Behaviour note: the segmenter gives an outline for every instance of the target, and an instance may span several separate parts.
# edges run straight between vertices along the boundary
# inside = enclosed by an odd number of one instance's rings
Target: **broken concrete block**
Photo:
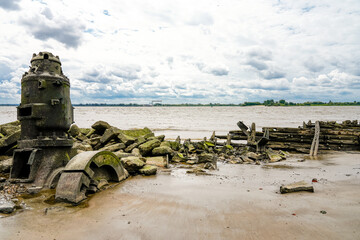
[[[68,131],[72,137],[77,137],[75,136],[79,135],[80,131],[79,127],[75,124],[72,124],[70,127],[69,131]]]
[[[106,123],[108,122],[102,121],[98,121],[94,123],[91,127],[96,130],[94,131],[99,134],[103,134],[105,131],[107,129],[111,127],[110,124]]]
[[[314,192],[314,189],[312,185],[307,183],[304,181],[300,181],[295,183],[283,186],[280,186],[280,191],[282,194],[285,193],[295,192],[302,191]]]
[[[4,196],[6,195],[0,195],[0,213],[4,213],[8,214],[12,213],[15,209],[15,203],[10,200],[9,200]]]
[[[104,147],[98,150],[103,151],[109,151],[114,152],[122,149],[126,149],[124,148],[126,147],[124,143],[118,143]]]
[[[140,152],[142,156],[146,156],[147,154],[151,153],[152,149],[153,149],[160,146],[161,142],[157,139],[153,139],[153,140],[148,141],[140,145],[139,148]]]
[[[148,165],[152,165],[160,167],[167,167],[167,163],[166,158],[165,158],[162,156],[158,157],[147,157],[146,160],[146,164]]]
[[[152,151],[152,155],[157,156],[161,156],[169,154],[172,154],[173,150],[170,147],[166,146],[161,146],[154,148]]]
[[[117,137],[121,130],[118,130],[120,129],[113,127],[109,127],[111,128],[106,129],[100,140],[101,144],[105,144],[111,140]]]
[[[118,137],[119,140],[127,146],[128,146],[135,142],[135,138],[127,135],[121,132],[120,132],[117,137]]]
[[[124,167],[130,174],[134,174],[135,173],[145,165],[145,163],[138,157],[132,156],[127,157],[121,158],[121,162],[122,162]]]
[[[140,172],[140,173],[145,175],[147,176],[151,175],[155,175],[157,171],[157,167],[156,166],[146,165],[138,171]]]

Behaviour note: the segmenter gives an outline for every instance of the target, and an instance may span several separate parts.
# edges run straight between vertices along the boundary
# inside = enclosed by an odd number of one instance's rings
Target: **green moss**
[[[225,145],[226,148],[232,150],[233,148],[233,146],[229,145]]]
[[[214,147],[215,146],[214,143],[207,141],[206,141],[203,143],[209,147]]]
[[[128,136],[137,138],[138,137],[143,136],[147,134],[152,133],[152,131],[148,128],[146,127],[142,129],[123,130],[121,130],[121,132]]]

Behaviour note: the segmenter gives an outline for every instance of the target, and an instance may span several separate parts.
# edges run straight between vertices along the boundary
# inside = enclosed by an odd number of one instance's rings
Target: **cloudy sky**
[[[72,103],[146,103],[160,98],[164,103],[241,103],[247,101],[262,101],[268,99],[284,99],[295,102],[312,101],[360,101],[360,0],[283,0],[183,0],[179,1],[169,0],[83,0],[0,0],[0,103],[20,103],[20,78],[28,68],[32,54],[47,50],[60,57],[64,73],[70,78]]]

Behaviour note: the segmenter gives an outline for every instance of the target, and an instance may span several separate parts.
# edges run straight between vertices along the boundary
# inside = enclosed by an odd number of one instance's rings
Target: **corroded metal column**
[[[70,83],[68,78],[63,74],[59,57],[49,52],[41,52],[38,54],[33,54],[29,71],[24,74],[21,81],[21,103],[18,107],[18,111],[17,116],[21,123],[21,138],[18,142],[18,149],[14,151],[13,164],[10,177],[12,181],[25,182],[32,182],[37,186],[44,187],[48,178],[55,169],[65,166],[72,156],[71,149],[73,142],[67,133],[70,126],[73,122],[73,109],[70,98]]]

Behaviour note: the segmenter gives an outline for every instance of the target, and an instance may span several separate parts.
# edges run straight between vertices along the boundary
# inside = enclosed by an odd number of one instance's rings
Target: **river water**
[[[121,129],[130,129],[147,127],[154,131],[156,135],[163,134],[169,139],[173,139],[179,136],[183,139],[187,138],[196,139],[200,139],[204,137],[210,137],[214,130],[218,134],[225,134],[229,131],[238,129],[236,122],[241,121],[248,125],[255,121],[258,131],[263,127],[296,127],[302,125],[303,121],[313,120],[313,122],[317,120],[329,121],[360,120],[360,107],[356,106],[322,106],[312,107],[308,106],[286,107],[277,107],[252,106],[248,107],[75,107],[74,113],[75,123],[80,127],[89,127],[95,122],[99,120],[105,121]],[[0,124],[16,120],[16,107],[0,107]]]

